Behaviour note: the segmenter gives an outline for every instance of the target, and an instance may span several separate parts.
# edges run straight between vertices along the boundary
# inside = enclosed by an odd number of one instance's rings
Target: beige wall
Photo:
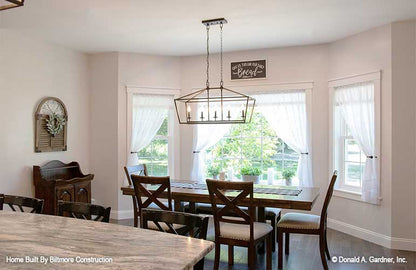
[[[113,207],[112,210],[118,210],[118,188],[117,181],[118,177],[117,172],[118,135],[117,116],[118,111],[117,102],[118,62],[118,53],[102,53],[102,54],[89,55],[91,99],[90,105],[91,131],[90,145],[91,157],[91,169],[95,174],[95,179],[92,185],[93,198],[95,203]]]
[[[416,184],[415,162],[416,158],[416,146],[414,138],[416,137],[416,127],[415,123],[416,115],[416,108],[415,104],[416,98],[416,58],[415,49],[416,45],[415,30],[415,21],[392,23],[392,89],[393,93],[392,98],[392,193],[392,216],[391,220],[392,232],[392,236],[396,238],[407,238],[416,239],[416,198],[415,194]],[[414,246],[416,249],[416,240]]]
[[[391,29],[390,25],[386,25],[334,42],[329,45],[329,66],[328,79],[332,79],[382,70],[381,91],[381,182],[381,192],[382,200],[380,206],[373,205],[357,201],[336,197],[334,197],[329,212],[329,218],[363,229],[380,234],[390,236],[391,234],[391,225],[389,221],[391,217],[391,168],[392,136],[391,132],[392,128],[392,107],[391,102],[392,98],[391,81]]]
[[[90,173],[89,154],[89,135],[90,131],[89,106],[90,96],[88,82],[88,63],[86,55],[30,38],[12,31],[0,29],[0,120],[1,124],[0,141],[0,191],[3,193],[30,196],[34,196],[34,188],[32,178],[32,165],[42,165],[48,161],[57,159],[67,163],[74,160],[79,162],[84,173]],[[60,98],[65,104],[69,113],[68,128],[68,151],[63,152],[39,153],[34,153],[34,115],[36,107],[39,101],[46,96],[54,96]]]

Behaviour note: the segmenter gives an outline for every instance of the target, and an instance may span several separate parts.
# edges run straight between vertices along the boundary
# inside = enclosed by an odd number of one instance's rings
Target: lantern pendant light
[[[227,88],[223,84],[223,25],[228,22],[223,18],[207,20],[201,21],[206,27],[207,36],[206,73],[206,87],[181,97],[174,99],[177,116],[180,124],[239,124],[251,122],[252,115],[254,110],[255,103],[255,99],[249,96]],[[220,55],[221,69],[220,71],[221,79],[218,87],[211,87],[209,81],[209,30],[212,25],[220,25],[220,31],[221,48]]]
[[[25,0],[0,0],[0,11],[12,8],[23,6]]]

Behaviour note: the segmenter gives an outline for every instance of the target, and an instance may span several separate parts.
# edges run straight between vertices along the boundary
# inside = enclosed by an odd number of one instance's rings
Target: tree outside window
[[[232,125],[229,133],[222,138],[216,145],[206,150],[207,158],[207,167],[216,166],[222,170],[227,172],[231,167],[234,173],[234,177],[241,178],[240,171],[242,167],[250,166],[261,170],[261,180],[268,180],[268,168],[274,169],[274,180],[279,184],[283,184],[283,170],[290,170],[296,172],[298,164],[299,154],[292,149],[277,136],[274,130],[272,130],[264,116],[257,111],[253,116],[251,123],[246,124]],[[293,184],[298,182],[294,179]]]
[[[139,164],[146,164],[149,175],[156,176],[165,176],[169,175],[168,164],[168,143],[169,139],[168,130],[168,117],[166,117],[158,131],[155,137],[150,144],[141,150],[138,154]]]

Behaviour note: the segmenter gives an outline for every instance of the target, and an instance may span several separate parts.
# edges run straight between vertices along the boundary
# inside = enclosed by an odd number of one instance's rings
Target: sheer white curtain
[[[306,96],[305,91],[285,91],[274,94],[268,94],[255,96],[256,99],[257,109],[263,114],[270,125],[275,131],[278,137],[280,137],[287,145],[300,154],[298,162],[297,176],[298,176],[301,186],[309,187],[313,185],[312,180],[311,158],[309,153],[307,120],[306,109]]]
[[[205,150],[216,144],[230,129],[230,125],[220,124],[201,124],[199,125],[194,125],[193,144],[193,161],[191,175],[191,180],[205,180]]]
[[[131,152],[128,164],[133,165],[138,164],[138,160],[137,153],[148,145],[156,135],[164,120],[168,115],[173,102],[173,96],[165,95],[149,95],[135,94],[133,97],[132,105],[133,110],[132,115]]]
[[[361,149],[367,157],[366,161],[364,174],[362,180],[362,199],[367,202],[375,204],[379,203],[379,183],[377,165],[378,167],[375,145],[375,119],[374,96],[374,84],[369,82],[344,86],[335,88],[335,103],[340,109],[341,114],[351,132],[354,139],[356,139]]]

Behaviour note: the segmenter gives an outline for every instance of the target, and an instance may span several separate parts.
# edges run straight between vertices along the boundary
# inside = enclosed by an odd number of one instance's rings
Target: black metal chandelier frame
[[[207,34],[207,54],[206,58],[207,66],[206,74],[207,72],[206,88],[199,90],[175,99],[175,107],[179,123],[182,124],[241,124],[251,122],[255,104],[255,99],[249,96],[227,88],[223,87],[223,59],[222,36],[222,32],[223,24],[228,22],[223,18],[207,20],[201,22],[206,26]],[[211,25],[220,25],[221,41],[221,50],[220,54],[221,60],[221,79],[219,87],[210,87],[209,82],[209,30]],[[229,109],[227,113],[224,109],[224,105],[230,103],[241,102],[241,110],[238,117],[232,117]],[[206,116],[202,110],[200,115],[191,115],[191,105],[205,105],[206,103],[207,107]],[[219,112],[217,115],[217,110],[212,110],[211,108],[213,104],[219,104]],[[219,95],[213,95],[216,91]],[[183,108],[182,114],[181,118],[181,111]]]
[[[24,1],[26,0],[4,0],[6,1],[10,3],[11,4],[1,5],[0,7],[0,11],[9,9],[19,7],[24,5]]]

